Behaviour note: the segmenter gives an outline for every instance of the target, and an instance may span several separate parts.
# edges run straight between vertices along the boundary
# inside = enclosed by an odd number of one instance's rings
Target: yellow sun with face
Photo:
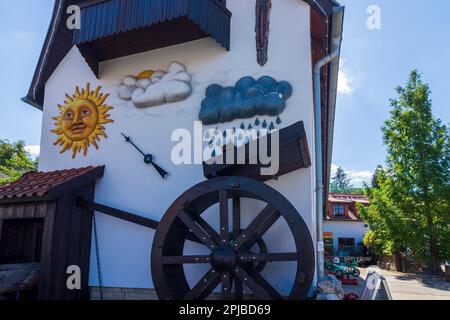
[[[107,138],[104,125],[113,122],[109,117],[108,111],[114,108],[105,104],[105,102],[109,95],[100,93],[101,88],[100,86],[94,91],[90,91],[90,84],[88,83],[85,89],[80,90],[78,86],[74,95],[70,96],[66,94],[66,99],[63,105],[58,105],[60,112],[59,116],[53,118],[56,122],[56,129],[51,131],[59,136],[54,144],[62,147],[60,154],[72,149],[72,158],[75,158],[77,154],[82,152],[86,157],[89,146],[93,145],[97,150],[101,135],[102,137]]]

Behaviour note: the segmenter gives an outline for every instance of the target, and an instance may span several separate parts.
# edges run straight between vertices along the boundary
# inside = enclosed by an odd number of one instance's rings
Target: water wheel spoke
[[[181,210],[178,214],[179,219],[197,236],[200,241],[210,249],[214,248],[217,244],[196,222],[189,216],[189,214]]]
[[[244,300],[243,291],[243,284],[241,280],[235,277],[234,278],[234,284],[235,300],[241,301]]]
[[[220,191],[219,194],[219,200],[220,222],[220,243],[223,244],[227,244],[229,241],[229,231],[228,210],[228,198],[227,191]]]
[[[195,264],[210,263],[211,259],[210,255],[192,255],[190,256],[166,256],[162,257],[162,263],[165,264]]]
[[[225,299],[230,299],[231,297],[231,276],[230,272],[222,272],[221,276],[222,290],[222,297]]]
[[[195,215],[194,217],[194,221],[197,222],[202,229],[209,234],[210,237],[217,243],[219,243],[220,239],[220,237],[219,235],[214,228],[199,215]]]
[[[232,234],[232,238],[237,239],[241,232],[241,204],[240,197],[236,196],[233,196],[232,201],[232,227],[233,225]],[[243,291],[243,284],[241,280],[237,277],[233,277],[234,291],[235,300],[240,301],[244,300]]]
[[[221,279],[220,280],[220,275],[218,272],[211,268],[199,281],[190,291],[184,298],[184,300],[201,300],[206,299],[219,284]]]
[[[238,196],[234,196],[232,201],[233,205],[233,209],[232,213],[233,219],[232,225],[233,223],[233,229],[232,234],[233,240],[237,238],[241,232],[241,206],[240,199]]]
[[[249,249],[250,248],[254,246],[262,237],[275,223],[281,216],[281,214],[277,211],[273,211],[267,219],[263,222],[255,233],[248,240],[245,245],[245,247]]]
[[[280,293],[259,273],[254,270],[251,269],[247,271],[248,275],[261,287],[267,292],[268,292],[271,297],[271,299],[278,300],[282,300],[284,299]]]
[[[297,261],[298,259],[298,253],[244,253],[238,255],[239,262],[245,263],[248,262],[274,262],[293,261]]]
[[[235,249],[238,250],[244,246],[248,249],[252,247],[270,228],[280,217],[281,215],[277,210],[270,205],[267,205],[249,225],[241,234],[235,241]]]
[[[272,298],[270,294],[264,287],[259,284],[242,268],[238,266],[233,269],[233,271],[234,275],[243,282],[243,284],[247,286],[253,293],[257,299],[264,300],[271,300]]]

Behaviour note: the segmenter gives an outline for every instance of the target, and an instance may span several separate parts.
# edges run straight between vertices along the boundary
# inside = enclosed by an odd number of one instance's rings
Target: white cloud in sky
[[[28,145],[30,146],[26,146],[25,149],[31,156],[35,158],[40,156],[40,146],[38,145]]]
[[[351,170],[344,168],[344,170],[346,173],[349,179],[351,179],[351,184],[355,187],[362,187],[364,182],[365,183],[370,183],[373,175],[373,172],[366,170],[361,171]],[[335,164],[332,164],[331,169],[331,178],[335,175],[337,170],[339,166]]]
[[[352,83],[353,81],[349,71],[345,66],[345,60],[341,60],[339,68],[338,85],[338,93],[344,95],[351,95],[353,91]]]

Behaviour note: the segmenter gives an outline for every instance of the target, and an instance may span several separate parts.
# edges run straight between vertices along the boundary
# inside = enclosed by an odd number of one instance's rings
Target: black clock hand
[[[149,165],[152,165],[155,169],[160,175],[163,179],[166,179],[169,174],[168,172],[163,169],[158,165],[154,162],[154,156],[151,154],[147,154],[142,151],[137,145],[135,145],[131,139],[131,137],[127,136],[123,133],[121,133],[127,143],[129,143],[144,156],[144,162]]]
[[[145,157],[146,155],[138,146],[134,144],[134,143],[131,139],[131,137],[127,136],[123,133],[121,133],[123,137],[124,137],[126,142],[129,143]]]
[[[163,169],[158,165],[154,162],[154,158],[153,155],[149,154],[144,156],[144,161],[145,163],[153,166],[158,172],[164,180],[165,179],[166,179],[169,174],[168,172]]]

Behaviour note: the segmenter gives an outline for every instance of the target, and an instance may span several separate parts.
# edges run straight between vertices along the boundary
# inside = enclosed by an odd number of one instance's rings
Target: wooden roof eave
[[[56,198],[67,192],[71,190],[75,190],[80,187],[86,184],[94,181],[99,178],[103,177],[105,166],[94,168],[94,169],[84,174],[71,179],[71,180],[65,182],[57,185],[53,187],[48,190],[48,196],[52,198]]]
[[[44,44],[34,74],[28,93],[22,100],[24,102],[42,111],[43,109],[45,85],[51,75],[62,60],[74,45],[71,41],[70,44],[66,41],[59,45],[55,45],[54,37],[59,39],[72,39],[73,31],[68,30],[63,22],[61,18],[66,11],[60,8],[65,8],[70,5],[77,4],[81,4],[87,0],[55,0],[55,4],[51,21]],[[302,0],[310,5],[313,9],[318,11],[325,15],[329,18],[333,7],[339,5],[333,0]],[[51,60],[51,64],[47,63]]]
[[[49,202],[54,201],[63,194],[72,190],[75,190],[82,186],[95,180],[102,177],[104,173],[105,166],[94,168],[94,169],[82,175],[75,177],[68,181],[63,182],[48,189],[47,193],[41,196],[36,196],[26,197],[28,196],[7,198],[0,199],[0,205],[7,205],[24,203],[37,202]]]

